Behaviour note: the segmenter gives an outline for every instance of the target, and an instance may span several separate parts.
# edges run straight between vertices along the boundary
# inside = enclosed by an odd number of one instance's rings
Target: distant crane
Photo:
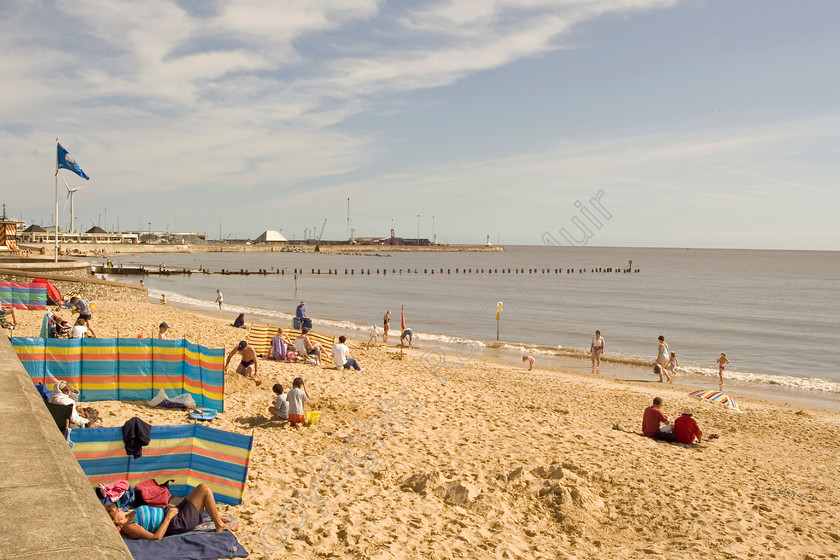
[[[347,228],[350,235],[349,241],[351,245],[356,245],[355,232],[352,223],[350,208],[350,199],[348,196],[347,201]]]
[[[321,240],[323,235],[325,226],[327,222],[327,218],[326,217],[323,223],[319,234],[317,239],[317,243],[320,243]]]

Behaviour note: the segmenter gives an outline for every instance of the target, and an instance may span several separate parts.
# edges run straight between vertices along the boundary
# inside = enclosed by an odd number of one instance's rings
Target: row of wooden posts
[[[613,273],[638,273],[639,269],[603,267],[593,268],[561,268],[457,268],[453,269],[449,268],[398,269],[393,268],[390,272],[386,269],[344,269],[342,273],[346,275],[397,274],[521,274],[536,274]],[[237,270],[223,269],[219,271],[211,271],[202,267],[197,272],[205,274],[244,275],[257,274],[261,275],[274,274],[284,275],[288,274],[339,275],[341,269],[311,269],[307,271],[303,269],[260,269],[253,271],[242,269]],[[149,274],[190,274],[196,271],[185,269],[179,269],[169,270],[164,267],[157,270],[149,270],[143,269],[142,273]]]

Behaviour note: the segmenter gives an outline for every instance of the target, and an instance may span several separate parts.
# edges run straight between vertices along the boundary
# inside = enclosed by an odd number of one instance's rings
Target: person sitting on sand
[[[299,377],[294,379],[293,384],[293,389],[288,394],[286,399],[288,404],[288,419],[291,426],[297,428],[299,424],[305,423],[305,418],[303,404],[308,401],[308,395],[306,391],[304,381]]]
[[[701,443],[702,433],[699,427],[693,417],[693,411],[687,408],[682,411],[681,416],[674,421],[673,432],[676,442],[686,444]]]
[[[166,322],[162,322],[159,326],[159,330],[158,337],[160,339],[167,339],[167,331],[168,331],[170,327],[169,326]]]
[[[240,313],[234,321],[232,325],[233,327],[238,328],[246,328],[245,325],[245,317],[244,313]]]
[[[111,502],[104,507],[108,512],[115,525],[122,535],[131,539],[142,540],[159,540],[165,536],[182,534],[194,530],[202,521],[202,513],[206,510],[214,523],[216,533],[232,528],[225,522],[230,522],[233,518],[224,518],[219,514],[213,493],[205,483],[200,483],[179,503],[178,507],[168,506],[161,508],[144,505],[127,514]]]
[[[360,371],[361,369],[355,359],[349,357],[349,349],[345,343],[347,338],[343,335],[338,338],[338,342],[332,346],[333,358],[333,363],[339,368],[349,369],[352,367],[355,371]]]
[[[76,339],[80,339],[84,338],[88,336],[95,337],[95,335],[91,328],[89,328],[86,320],[81,317],[77,319],[75,324],[72,328],[71,334],[70,338]]]
[[[319,342],[313,340],[307,335],[311,330],[305,327],[301,329],[301,334],[299,338],[303,338],[307,355],[312,356],[315,360],[316,363],[320,364],[321,347]]]
[[[268,409],[271,415],[271,418],[277,420],[288,420],[289,416],[289,405],[287,401],[287,396],[284,392],[283,385],[278,383],[273,385],[272,390],[276,396],[275,404]]]
[[[670,425],[670,420],[660,409],[663,399],[659,397],[654,397],[652,406],[646,408],[643,415],[642,430],[643,435],[657,440],[673,442],[674,438],[673,429]],[[659,428],[664,424],[665,429]]]
[[[76,429],[87,427],[98,427],[98,423],[89,419],[82,408],[80,403],[76,403],[71,393],[78,395],[78,392],[70,384],[62,380],[54,385],[54,388],[48,400],[51,404],[66,405],[73,405],[70,418],[70,428]]]
[[[412,348],[413,331],[409,328],[405,328],[402,332],[400,338],[400,346],[402,347],[405,339],[409,340],[408,341],[408,348]]]
[[[276,336],[272,337],[268,358],[278,361],[285,361],[287,358],[287,354],[288,350],[287,345],[283,339],[284,333],[282,327]]]
[[[2,328],[15,329],[17,325],[17,321],[15,312],[15,308],[10,306],[4,306],[0,308],[0,325]],[[11,322],[9,321],[9,317],[11,317]]]
[[[259,385],[259,381],[255,379],[258,375],[257,368],[257,358],[255,350],[244,340],[231,350],[227,357],[225,364],[225,370],[226,370],[234,354],[239,353],[241,356],[241,361],[236,371],[243,376],[254,379]]]
[[[527,371],[532,371],[533,365],[535,361],[535,357],[529,355],[527,356],[523,356],[522,359],[523,362],[528,362],[528,366],[529,366]]]

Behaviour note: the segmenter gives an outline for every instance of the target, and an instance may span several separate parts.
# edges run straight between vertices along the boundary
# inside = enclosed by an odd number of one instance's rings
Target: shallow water
[[[277,253],[213,253],[119,256],[122,265],[165,263],[169,269],[287,269],[287,275],[146,275],[145,282],[152,292],[165,291],[167,299],[210,309],[217,287],[224,292],[226,310],[262,314],[286,323],[301,300],[306,300],[308,315],[315,318],[315,326],[335,330],[357,330],[356,338],[365,338],[371,323],[381,327],[384,310],[392,309],[392,330],[399,330],[400,306],[404,306],[408,325],[427,343],[462,336],[483,345],[496,339],[496,304],[503,301],[500,337],[509,352],[551,356],[576,356],[588,351],[592,334],[598,328],[606,339],[606,355],[626,364],[648,363],[654,358],[661,333],[679,358],[684,373],[717,381],[716,358],[725,351],[731,362],[726,371],[728,381],[840,393],[840,349],[835,343],[840,326],[840,252],[563,247],[508,247],[504,253],[400,253],[378,256]],[[502,274],[501,269],[550,269],[548,273]],[[631,258],[637,273],[591,271],[598,268],[626,269]],[[338,270],[338,275],[310,274],[311,270]],[[306,270],[294,278],[293,268]],[[472,268],[472,273],[454,272]]]

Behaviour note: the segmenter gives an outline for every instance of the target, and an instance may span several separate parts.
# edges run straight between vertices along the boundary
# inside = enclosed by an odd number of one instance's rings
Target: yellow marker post
[[[503,307],[503,303],[502,302],[498,302],[497,307],[496,319],[497,323],[497,341],[499,341],[499,335],[500,325],[501,315]]]

